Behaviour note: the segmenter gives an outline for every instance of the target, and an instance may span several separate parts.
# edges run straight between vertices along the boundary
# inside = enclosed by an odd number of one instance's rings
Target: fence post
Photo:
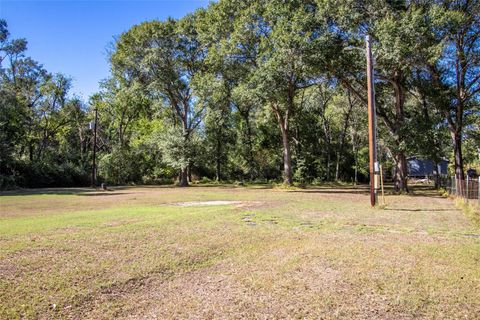
[[[455,176],[455,196],[457,196],[457,197],[461,195],[459,193],[460,189],[459,181],[456,175]]]
[[[456,196],[457,194],[457,175],[454,175],[452,181],[453,195]]]
[[[469,177],[467,174],[466,181],[466,195],[465,197],[466,199],[467,204],[469,200]]]

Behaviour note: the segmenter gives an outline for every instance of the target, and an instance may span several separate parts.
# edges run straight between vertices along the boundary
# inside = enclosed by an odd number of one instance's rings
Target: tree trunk
[[[358,154],[356,146],[356,144],[355,134],[352,128],[351,134],[352,150],[354,158],[354,184],[355,186],[358,182]]]
[[[392,83],[395,95],[395,119],[394,126],[393,135],[396,143],[400,146],[405,142],[405,136],[404,138],[403,128],[405,124],[405,115],[404,110],[405,96],[404,79],[402,73],[396,70]],[[396,172],[394,178],[394,188],[397,192],[402,191],[409,192],[407,184],[407,174],[408,176],[406,157],[403,150],[398,150],[395,157],[396,165]]]
[[[282,138],[283,149],[284,171],[284,185],[293,185],[293,177],[291,163],[291,158],[289,138],[288,122],[288,118],[289,112],[287,111],[284,117],[280,111],[277,107],[273,106],[273,109],[277,117],[278,122],[281,130]]]
[[[434,173],[433,171],[434,185],[435,189],[439,189],[440,187],[440,176],[439,163],[436,161],[434,161]]]
[[[245,123],[245,128],[243,128],[243,135],[245,139],[247,147],[247,153],[242,152],[243,156],[247,162],[249,179],[253,181],[256,177],[254,156],[253,149],[252,130],[250,120],[250,108],[248,107],[245,109],[238,109]]]
[[[254,180],[257,176],[257,171],[255,167],[255,165],[253,149],[252,132],[251,127],[249,120],[247,120],[247,144],[249,148],[248,155],[250,165],[249,166],[249,172],[250,180]]]
[[[394,181],[394,187],[395,191],[404,191],[409,192],[407,184],[407,166],[406,157],[403,151],[399,151],[396,155],[396,163]]]
[[[282,139],[283,145],[284,167],[284,184],[288,185],[292,185],[293,183],[293,178],[291,164],[291,159],[290,148],[289,137],[288,128],[284,128],[282,125]]]
[[[330,181],[330,175],[331,155],[330,157],[331,149],[331,143],[330,130],[328,124],[327,126],[327,121],[324,117],[323,120],[323,124],[325,137],[325,141],[326,145],[324,149],[325,155],[326,176],[326,181]]]
[[[181,168],[181,171],[179,179],[179,186],[184,187],[188,186],[189,184],[189,164],[185,165],[187,166]],[[183,123],[183,136],[185,145],[188,142],[189,138],[189,134],[188,127],[186,121],[184,118]]]
[[[331,159],[332,139],[331,134],[330,125],[327,118],[325,116],[325,106],[324,104],[323,109],[321,115],[322,124],[325,138],[325,142],[326,146],[324,148],[325,155],[326,177],[326,181],[330,181],[330,173]]]
[[[354,152],[355,169],[354,170],[354,185],[357,185],[358,181],[358,165],[357,154],[358,153]]]
[[[189,185],[188,182],[188,167],[185,167],[181,169],[179,180],[179,186],[183,187],[187,187]]]
[[[220,181],[221,177],[221,161],[219,152],[220,146],[219,148],[220,142],[218,139],[217,145],[217,149],[216,166],[216,180],[217,182]]]
[[[192,166],[190,163],[187,168],[188,176],[188,182],[191,183],[192,181]]]
[[[339,182],[339,174],[340,158],[340,151],[337,151],[336,153],[336,157],[335,174],[335,181]]]
[[[463,168],[462,147],[462,140],[461,136],[458,132],[454,132],[453,134],[452,132],[452,136],[454,147],[454,157],[455,175],[456,179],[465,180],[465,177]]]
[[[351,99],[350,93],[349,91],[347,92],[348,96],[349,106],[348,110],[345,115],[344,122],[341,134],[340,145],[337,149],[336,156],[335,180],[336,181],[340,180],[339,179],[340,156],[343,152],[343,149],[345,144],[345,140],[347,129],[348,129],[351,112],[353,108],[353,103]]]
[[[297,158],[301,155],[301,147],[300,140],[299,127],[298,124],[295,128],[295,146],[295,150]]]
[[[326,167],[327,171],[326,172],[326,180],[329,181],[330,181],[330,171],[331,161],[330,150],[329,152],[330,147],[328,147],[327,150]]]

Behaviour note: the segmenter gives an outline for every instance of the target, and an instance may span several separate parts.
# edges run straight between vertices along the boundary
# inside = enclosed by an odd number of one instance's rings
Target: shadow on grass
[[[391,208],[385,208],[382,210],[391,211],[399,211],[418,212],[440,212],[445,211],[443,212],[461,211],[458,209],[453,209],[455,208],[449,209],[407,209],[397,208],[399,209]]]
[[[306,188],[293,190],[286,190],[287,192],[298,193],[308,193],[329,194],[369,194],[369,185],[343,185],[337,184],[333,185],[327,184],[329,185],[325,185],[307,186]]]
[[[99,196],[114,196],[127,195],[132,194],[127,192],[116,193],[112,193],[108,191],[105,192],[89,193],[80,193],[75,195],[80,196],[94,197]]]
[[[95,189],[86,187],[62,188],[49,188],[27,189],[22,189],[0,192],[0,196],[18,196],[41,195],[66,195],[95,196],[125,194],[124,192],[114,193],[113,192],[140,188],[151,189],[172,189],[195,188],[209,188],[232,189],[276,189],[278,185],[267,183],[250,184],[240,185],[224,183],[210,183],[206,184],[191,184],[187,187],[181,187],[175,184],[167,185],[145,185],[109,186],[108,192],[98,188]],[[365,184],[357,185],[346,185],[331,183],[327,183],[323,185],[308,186],[302,189],[288,190],[284,190],[287,192],[329,194],[369,194],[369,186]],[[437,191],[431,187],[425,186],[411,186],[411,192],[404,195],[413,197],[422,196],[441,198]],[[392,185],[388,184],[384,186],[387,195],[395,194]]]
[[[414,186],[410,187],[410,192],[404,195],[411,197],[424,197],[439,198],[443,198],[443,197],[439,192],[438,190],[433,187],[423,186]]]
[[[200,188],[204,187],[206,188],[210,188],[215,187],[225,189],[271,189],[275,188],[273,184],[249,184],[247,183],[243,185],[229,184],[225,183],[221,184],[210,183],[208,184],[192,184],[187,187]]]
[[[76,195],[95,192],[100,190],[89,188],[40,188],[38,189],[23,189],[6,191],[2,191],[0,194],[2,196],[19,196],[40,195]]]
[[[173,184],[171,185],[145,185],[123,186],[109,186],[107,191],[100,188],[78,187],[68,188],[70,187],[60,188],[49,188],[27,189],[21,189],[4,191],[0,191],[0,196],[20,196],[43,195],[66,195],[89,196],[100,196],[123,195],[130,194],[123,191],[140,188],[149,189],[168,189],[209,188],[234,189],[238,188],[257,189],[270,189],[274,187],[271,185],[254,185],[240,186],[224,184],[192,184],[187,187],[181,187]],[[119,190],[121,192],[114,193]]]
[[[367,194],[370,192],[366,189],[333,189],[335,190],[329,189],[306,189],[302,190],[289,190],[286,192],[299,193],[309,193],[328,194]]]

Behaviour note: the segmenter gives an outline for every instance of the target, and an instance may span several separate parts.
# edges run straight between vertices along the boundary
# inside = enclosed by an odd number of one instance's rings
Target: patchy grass
[[[467,202],[463,199],[458,198],[454,200],[456,204],[464,213],[474,224],[480,228],[480,206],[478,200],[474,199],[472,199],[468,202]]]
[[[387,319],[434,318],[460,318],[475,319],[480,317],[480,229],[451,202],[428,190],[417,190],[411,195],[388,195],[385,209],[370,208],[366,188],[337,187],[333,189],[322,187],[282,189],[265,186],[239,187],[220,185],[185,188],[155,187],[120,188],[107,192],[78,189],[27,190],[3,195],[0,199],[0,318],[104,318],[313,318],[336,319],[366,318]]]

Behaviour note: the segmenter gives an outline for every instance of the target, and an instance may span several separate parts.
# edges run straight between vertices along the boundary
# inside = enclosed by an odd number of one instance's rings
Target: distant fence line
[[[447,191],[450,195],[464,199],[467,202],[476,203],[480,208],[480,177],[474,178],[467,177],[465,180],[459,179],[454,178],[456,177],[451,177],[447,178],[443,184]]]

